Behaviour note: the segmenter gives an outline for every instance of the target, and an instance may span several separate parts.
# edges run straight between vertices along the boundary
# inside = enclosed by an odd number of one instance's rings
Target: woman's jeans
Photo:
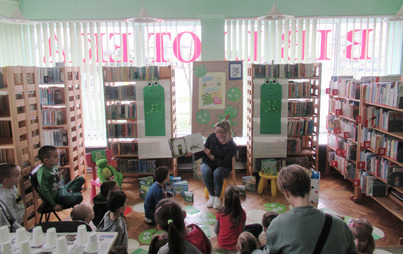
[[[220,197],[223,184],[223,180],[230,174],[230,169],[223,167],[219,167],[217,168],[213,171],[207,164],[203,163],[201,165],[201,170],[203,178],[203,180],[208,191],[209,191],[210,197],[214,196],[219,197]]]

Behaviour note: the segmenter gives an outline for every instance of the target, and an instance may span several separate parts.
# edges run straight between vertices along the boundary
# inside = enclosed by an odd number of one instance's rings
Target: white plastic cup
[[[54,227],[47,229],[46,238],[46,247],[48,248],[52,248],[56,247],[56,239],[57,241],[56,229]]]
[[[3,243],[7,242],[11,240],[10,238],[9,227],[6,225],[4,225],[0,227],[0,242]]]
[[[7,240],[9,241],[5,241],[2,243],[1,252],[3,254],[12,254],[13,252],[12,248],[12,244],[11,240]]]
[[[43,233],[42,228],[41,226],[37,226],[33,228],[32,233],[33,237],[32,238],[32,245],[35,246],[39,246],[43,244],[44,242],[44,237]]]
[[[61,237],[57,237],[56,248],[56,249],[55,253],[58,254],[68,254],[68,250],[66,238],[63,236],[59,236]]]
[[[86,225],[79,225],[78,228],[76,240],[75,244],[80,245],[86,244],[88,240],[88,236],[87,232]]]
[[[97,234],[94,232],[88,234],[88,242],[86,250],[88,252],[97,252],[98,250],[98,243]]]
[[[20,243],[20,252],[18,253],[23,254],[32,254],[32,252],[29,240],[25,240]]]
[[[26,229],[22,227],[23,228],[18,228],[16,231],[16,244],[19,245],[26,240],[28,240],[26,232]]]

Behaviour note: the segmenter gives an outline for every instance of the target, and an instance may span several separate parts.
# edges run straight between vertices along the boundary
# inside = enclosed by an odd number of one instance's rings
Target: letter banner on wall
[[[242,61],[201,61],[193,63],[193,86],[192,109],[192,133],[200,132],[204,136],[210,135],[214,130],[214,125],[218,122],[227,119],[230,123],[235,136],[242,136],[243,120],[243,82]]]
[[[253,139],[252,143],[253,147],[253,158],[271,158],[287,157],[287,137],[288,111],[288,79],[265,78],[267,79],[254,79],[253,110],[254,108],[253,121]]]

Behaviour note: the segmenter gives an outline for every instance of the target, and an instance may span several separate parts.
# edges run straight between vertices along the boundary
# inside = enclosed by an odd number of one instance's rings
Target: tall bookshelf
[[[345,82],[338,82],[336,86],[331,87],[329,92],[333,98],[338,97],[338,100],[343,100],[354,92],[361,96],[353,98],[359,108],[354,107],[354,115],[347,120],[353,122],[355,126],[353,130],[356,134],[356,160],[347,161],[352,166],[347,178],[353,182],[354,192],[351,199],[357,203],[364,196],[369,196],[401,220],[403,220],[403,185],[397,183],[399,178],[391,177],[394,171],[403,171],[403,154],[402,150],[403,144],[403,99],[400,94],[403,84],[400,77],[363,77],[360,81],[352,80]],[[347,147],[342,145],[346,139],[345,132],[342,125],[338,127],[337,121],[333,130],[340,128],[339,141],[339,146],[328,154],[335,154],[338,149],[338,155],[328,155],[327,167],[335,168],[343,174],[344,166],[339,164],[347,159],[348,153],[344,152]],[[346,115],[349,109],[340,104],[337,114],[340,121],[345,121]]]
[[[26,209],[23,223],[26,228],[32,228],[39,220],[39,216],[35,212],[41,203],[37,193],[34,192],[29,179],[30,173],[40,162],[38,158],[38,152],[41,145],[40,134],[41,136],[41,114],[40,110],[38,85],[39,81],[39,70],[34,67],[13,66],[9,67],[0,68],[0,163],[14,163],[20,166],[21,170],[21,180],[18,187]]]
[[[253,145],[255,137],[253,135],[254,121],[257,117],[255,111],[260,109],[254,109],[254,102],[259,99],[254,89],[254,83],[255,79],[263,79],[267,78],[284,79],[288,79],[288,92],[287,157],[279,160],[279,167],[295,163],[299,164],[306,167],[318,170],[318,166],[319,144],[318,140],[319,136],[319,122],[321,83],[321,71],[322,67],[320,63],[312,64],[251,64],[248,69],[247,102],[247,170],[249,175],[260,170],[260,159],[254,158]],[[306,131],[303,131],[304,127]]]
[[[167,134],[171,137],[176,136],[176,103],[174,71],[170,66],[162,67],[150,66],[144,67],[103,67],[105,106],[107,137],[107,142],[108,148],[112,150],[112,155],[117,161],[117,169],[126,177],[138,177],[148,175],[152,175],[153,169],[159,166],[167,166],[174,175],[177,176],[177,160],[170,158],[139,158],[139,147],[138,122],[137,118],[138,112],[138,103],[136,93],[136,83],[145,81],[149,82],[160,81],[164,80],[169,82],[170,104],[171,109],[170,114],[170,127],[171,133]]]
[[[63,169],[61,172],[62,183],[66,183],[78,176],[82,176],[86,174],[85,161],[85,155],[84,134],[82,104],[81,89],[81,76],[79,67],[53,67],[49,68],[40,68],[40,81],[39,85],[40,101],[42,112],[42,145],[52,145],[58,148],[60,160],[59,165],[59,169]]]

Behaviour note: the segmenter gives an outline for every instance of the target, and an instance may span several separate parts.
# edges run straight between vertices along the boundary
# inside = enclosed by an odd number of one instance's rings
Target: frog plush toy
[[[99,154],[97,154],[96,161],[95,161],[98,168],[97,173],[98,177],[102,183],[108,180],[112,180],[116,181],[120,188],[121,188],[123,180],[123,175],[119,172],[117,172],[113,166],[108,165],[108,162],[106,158]]]

